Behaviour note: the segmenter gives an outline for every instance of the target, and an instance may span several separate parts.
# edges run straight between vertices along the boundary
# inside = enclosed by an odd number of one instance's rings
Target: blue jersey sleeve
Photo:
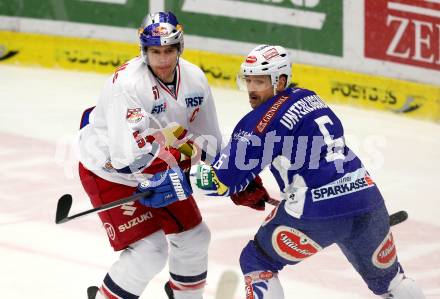
[[[233,194],[245,189],[248,184],[268,165],[272,163],[274,157],[281,151],[282,145],[280,142],[282,136],[277,127],[273,125],[273,121],[279,111],[290,98],[288,95],[281,94],[268,101],[249,113],[238,123],[233,132],[230,140],[228,144],[216,157],[212,165],[219,180],[229,189],[226,195]]]
[[[217,156],[214,161],[213,167],[220,182],[227,186],[229,190],[226,195],[234,194],[246,188],[246,187],[262,170],[266,165],[262,163],[261,157],[262,153],[261,139],[252,132],[241,130],[243,129],[236,128],[229,143]],[[239,134],[246,134],[246,136],[239,137]]]

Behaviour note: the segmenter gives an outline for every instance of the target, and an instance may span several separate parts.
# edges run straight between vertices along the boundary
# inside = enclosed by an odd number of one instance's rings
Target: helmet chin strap
[[[276,81],[272,83],[274,95],[278,94],[277,93],[277,88],[279,80],[279,76],[277,76],[275,75],[274,81]],[[271,76],[271,82],[272,80],[272,74]]]
[[[176,70],[179,63],[180,55],[180,51],[179,51],[177,56],[176,63],[175,67],[173,71],[173,79],[175,76]]]
[[[144,49],[141,45],[141,55],[143,62],[147,65],[149,65],[148,58],[146,51],[144,51]]]

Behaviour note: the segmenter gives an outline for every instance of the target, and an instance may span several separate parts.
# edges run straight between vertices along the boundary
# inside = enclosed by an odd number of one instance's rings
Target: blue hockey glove
[[[138,185],[136,193],[144,192],[149,190],[153,192],[151,196],[143,198],[139,200],[141,204],[154,208],[161,208],[179,200],[183,200],[187,198],[192,194],[192,190],[184,174],[180,168],[172,168],[165,171],[157,173],[150,179],[143,182]]]

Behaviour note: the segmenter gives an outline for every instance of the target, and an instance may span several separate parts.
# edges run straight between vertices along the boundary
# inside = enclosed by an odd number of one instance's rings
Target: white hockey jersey
[[[158,153],[157,144],[146,143],[140,148],[134,136],[135,132],[144,137],[149,135],[155,130],[162,129],[173,123],[181,126],[188,130],[192,140],[204,136],[210,141],[208,150],[214,155],[221,148],[221,134],[218,123],[215,106],[207,80],[201,69],[180,57],[176,70],[175,92],[171,90],[155,77],[140,57],[136,57],[119,67],[116,71],[106,82],[96,107],[90,115],[89,124],[81,129],[78,140],[80,161],[85,167],[99,176],[109,181],[135,187],[139,182],[138,174],[118,172],[114,169],[123,169],[140,161],[145,164],[146,159],[154,160]]]

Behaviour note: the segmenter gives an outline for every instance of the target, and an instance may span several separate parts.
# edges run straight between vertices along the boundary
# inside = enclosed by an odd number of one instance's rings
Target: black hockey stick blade
[[[95,299],[97,292],[98,294],[99,288],[95,286],[91,286],[87,288],[87,298],[90,299]]]
[[[56,214],[56,218],[55,223],[58,224],[65,222],[65,219],[67,219],[70,210],[72,205],[72,196],[69,194],[64,194],[58,201],[57,205]]]
[[[390,215],[390,226],[393,226],[405,221],[406,220],[408,219],[408,213],[405,211],[401,210],[401,211],[396,212]]]
[[[91,214],[97,212],[102,212],[125,204],[131,202],[138,200],[142,198],[151,196],[154,193],[151,191],[146,191],[146,192],[135,194],[131,196],[114,201],[104,205],[69,216],[69,212],[72,205],[72,195],[68,194],[63,195],[59,200],[57,206],[56,217],[56,221],[55,219],[56,224],[61,224],[77,218]]]

